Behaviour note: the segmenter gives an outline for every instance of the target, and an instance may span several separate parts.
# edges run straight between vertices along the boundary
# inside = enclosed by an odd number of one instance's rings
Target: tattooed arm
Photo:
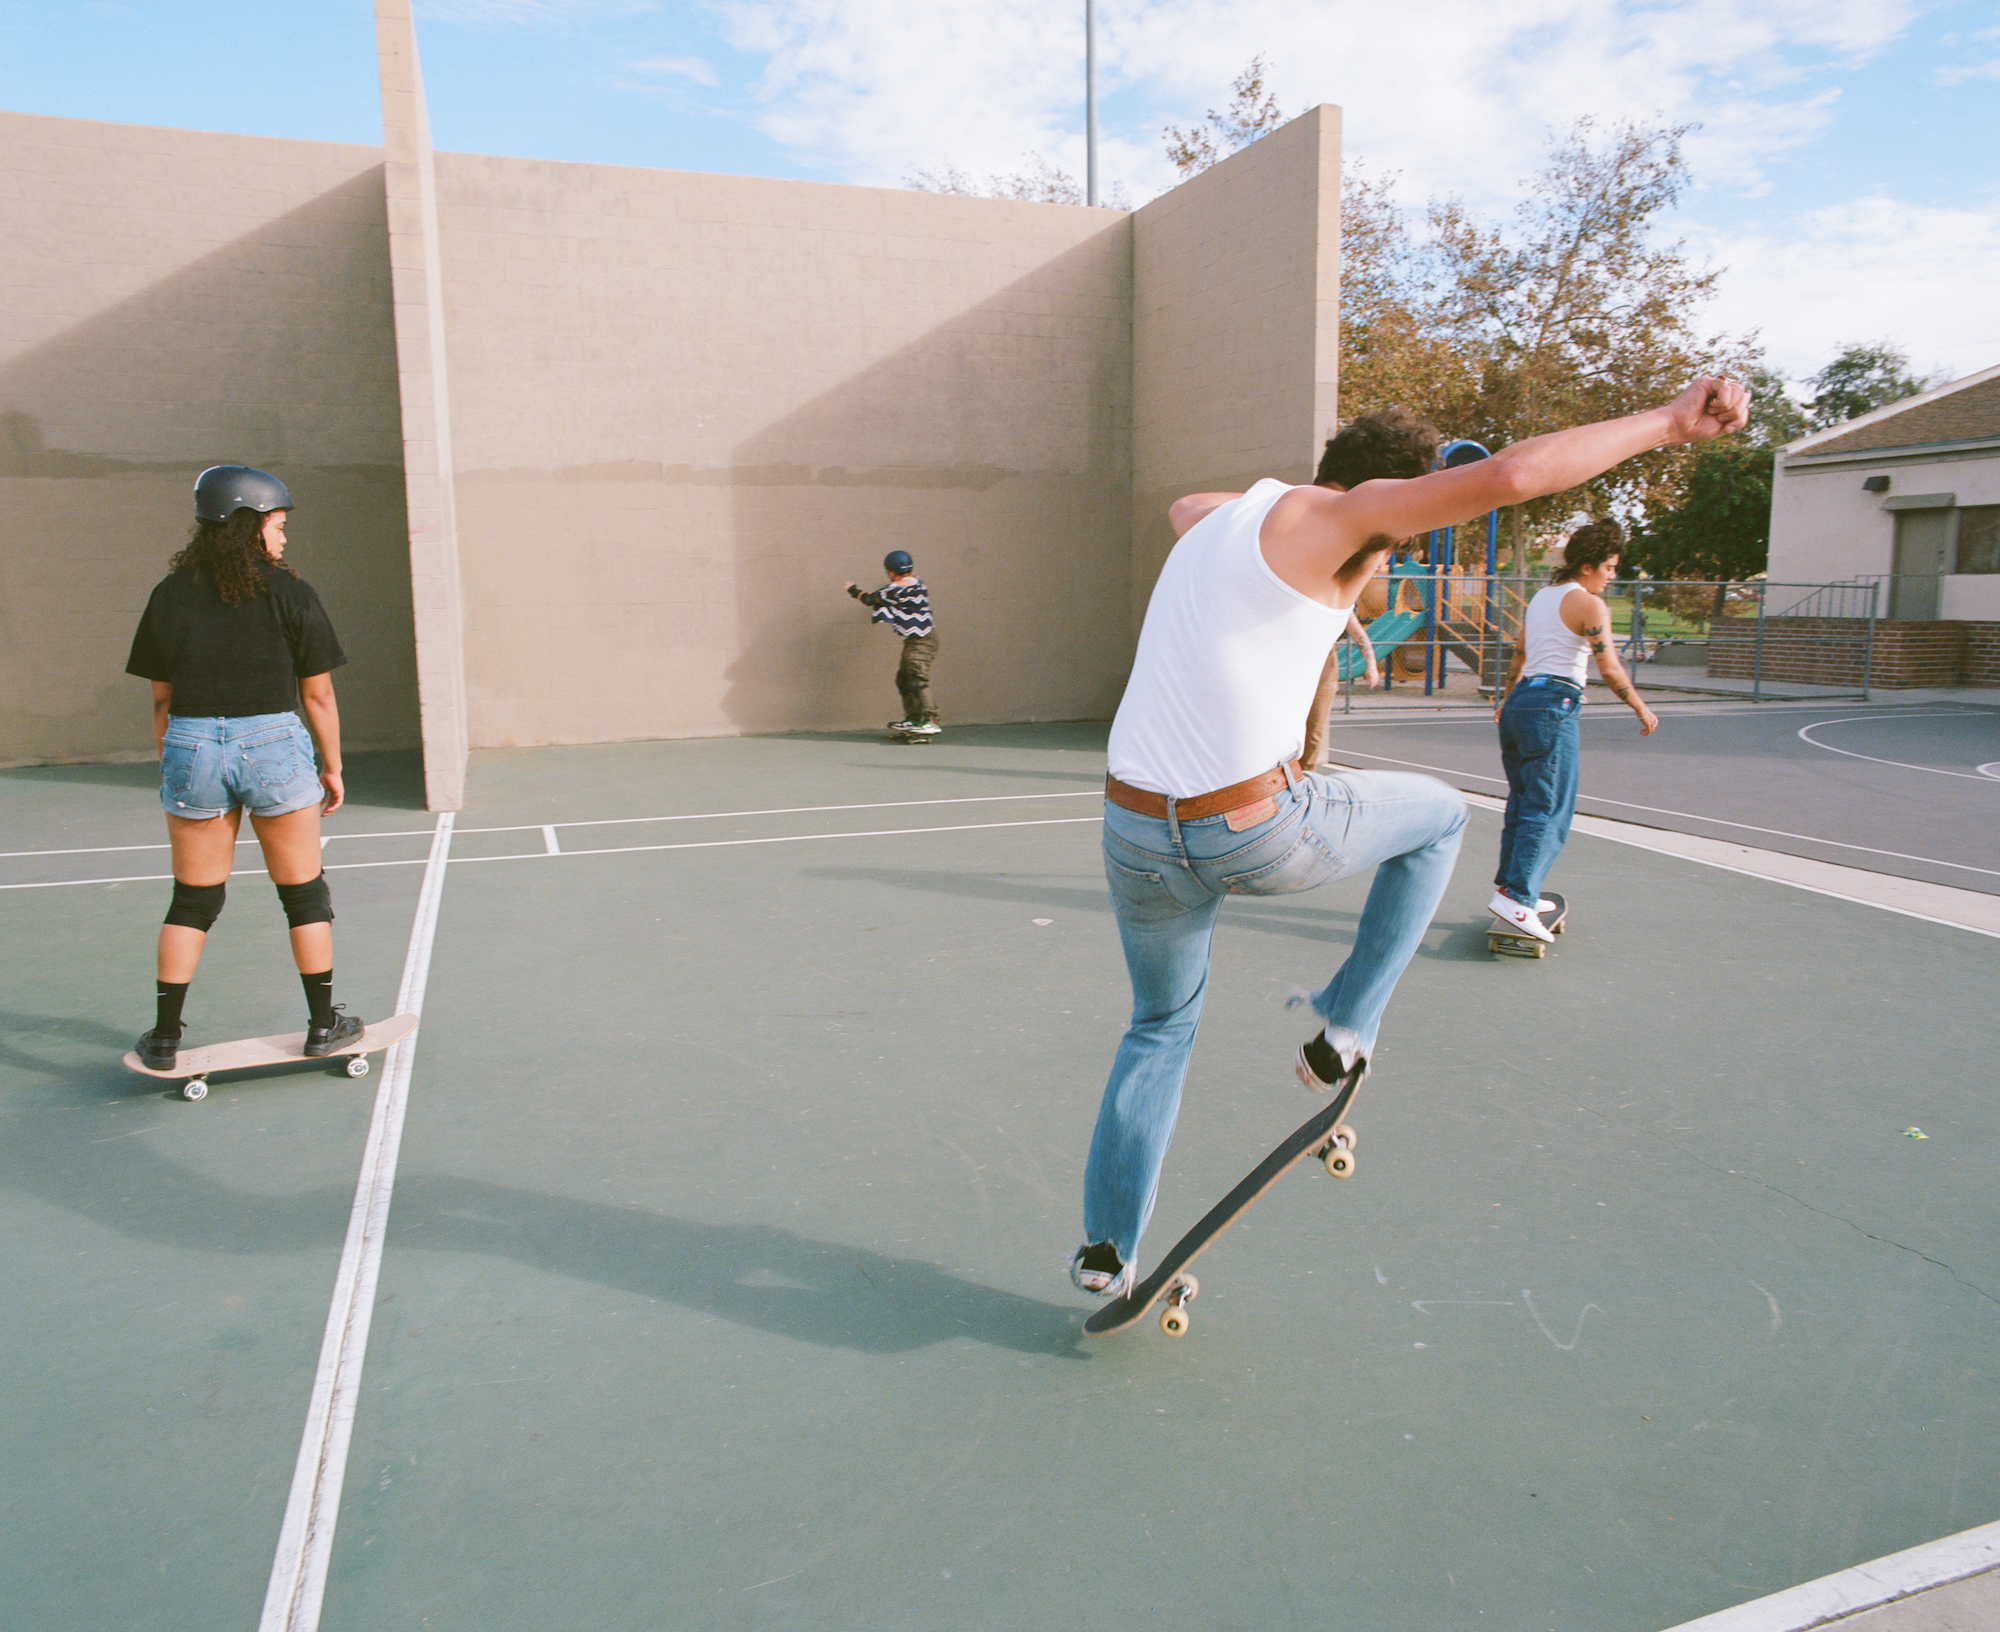
[[[1602,679],[1615,696],[1632,708],[1641,722],[1642,736],[1651,734],[1660,722],[1636,690],[1616,652],[1608,608],[1601,597],[1580,593],[1571,595],[1562,603],[1561,614],[1566,625],[1586,641]]]

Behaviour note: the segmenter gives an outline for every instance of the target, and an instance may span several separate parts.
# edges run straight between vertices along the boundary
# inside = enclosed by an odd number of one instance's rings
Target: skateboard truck
[[[1353,1128],[1343,1123],[1337,1123],[1327,1143],[1315,1153],[1329,1175],[1338,1178],[1352,1177],[1355,1169],[1358,1136]]]
[[[1184,1307],[1193,1301],[1200,1291],[1197,1277],[1187,1276],[1177,1282],[1167,1294],[1159,1322],[1162,1332],[1169,1336],[1177,1337],[1185,1334],[1191,1321]]]

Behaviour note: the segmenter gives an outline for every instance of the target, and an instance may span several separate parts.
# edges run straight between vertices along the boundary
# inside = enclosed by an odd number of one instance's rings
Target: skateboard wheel
[[[195,1077],[182,1084],[181,1095],[186,1101],[197,1102],[205,1098],[208,1092],[208,1084],[204,1078]]]
[[[1185,1334],[1189,1324],[1188,1316],[1180,1307],[1171,1304],[1162,1311],[1160,1318],[1160,1328],[1167,1336],[1178,1337]]]
[[[1355,1156],[1352,1147],[1337,1141],[1326,1149],[1322,1159],[1324,1168],[1329,1175],[1338,1178],[1352,1177],[1355,1167]]]
[[[365,1077],[370,1073],[370,1063],[364,1055],[355,1055],[349,1057],[345,1063],[345,1071],[348,1077],[357,1079]]]

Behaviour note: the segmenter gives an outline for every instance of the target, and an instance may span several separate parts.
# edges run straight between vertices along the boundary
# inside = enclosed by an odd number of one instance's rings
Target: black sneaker
[[[181,1030],[177,1029],[171,1033],[163,1033],[157,1030],[148,1030],[137,1039],[134,1050],[147,1068],[158,1071],[170,1070],[176,1065]]]
[[[302,1053],[307,1057],[321,1057],[335,1052],[361,1035],[366,1028],[362,1018],[345,1013],[341,1005],[334,1005],[334,1023],[327,1027],[309,1025]]]
[[[1351,1076],[1357,1083],[1367,1072],[1367,1059],[1357,1053],[1353,1067],[1345,1066],[1323,1028],[1300,1048],[1295,1064],[1295,1073],[1301,1084],[1313,1093],[1324,1094],[1345,1086]]]
[[[1130,1290],[1134,1280],[1132,1268],[1122,1263],[1114,1246],[1108,1242],[1082,1244],[1073,1256],[1069,1268],[1071,1279],[1079,1289],[1102,1297],[1119,1297]]]

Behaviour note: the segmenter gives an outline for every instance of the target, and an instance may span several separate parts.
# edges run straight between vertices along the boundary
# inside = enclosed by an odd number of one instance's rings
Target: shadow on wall
[[[908,549],[931,592],[940,646],[932,693],[946,723],[1106,718],[1115,708],[1131,659],[1129,544],[1130,435],[1129,235],[1122,220],[737,445],[731,473],[737,637],[723,712],[743,732],[852,727],[900,716],[897,639],[842,592],[846,579],[877,588],[887,551]]]
[[[146,685],[122,673],[130,639],[149,592],[189,533],[192,479],[206,464],[242,461],[278,474],[298,499],[288,557],[324,599],[350,661],[336,678],[348,746],[408,747],[418,731],[400,423],[383,196],[379,170],[347,180],[0,364],[0,763],[76,761],[151,750]],[[104,259],[103,242],[79,236],[78,261]]]

